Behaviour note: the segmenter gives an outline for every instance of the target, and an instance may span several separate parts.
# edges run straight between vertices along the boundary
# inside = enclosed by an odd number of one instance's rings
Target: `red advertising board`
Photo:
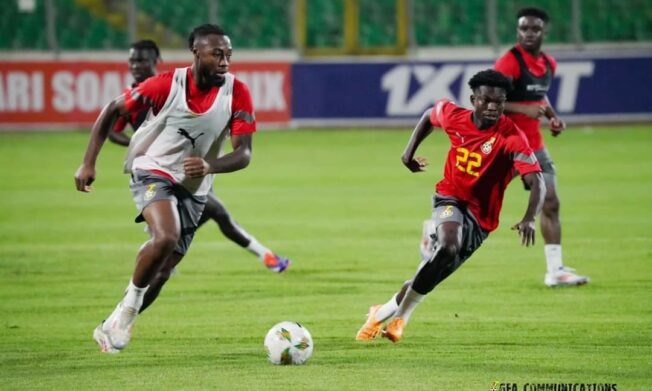
[[[111,61],[31,61],[27,62],[11,61],[0,61],[0,127],[6,129],[26,127],[41,127],[90,126],[103,106],[111,99],[121,93],[132,81],[125,62]],[[290,64],[286,62],[239,63],[232,67],[232,72],[249,86],[254,102],[258,124],[285,124],[291,119],[291,95]],[[166,63],[159,65],[159,72],[190,65],[188,63]]]

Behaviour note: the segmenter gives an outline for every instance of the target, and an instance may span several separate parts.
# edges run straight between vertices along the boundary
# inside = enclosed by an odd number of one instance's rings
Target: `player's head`
[[[232,46],[229,38],[221,27],[213,24],[204,24],[193,29],[188,39],[188,45],[194,56],[194,66],[197,72],[198,78],[197,83],[200,88],[204,89],[213,86],[219,86],[223,84],[225,79],[225,75],[229,70],[230,61],[232,52]]]
[[[532,52],[539,52],[549,21],[549,16],[546,11],[539,8],[531,7],[520,9],[517,15],[517,42],[526,50]]]
[[[156,74],[156,66],[160,59],[160,50],[154,41],[150,40],[141,40],[131,44],[130,48],[128,61],[129,65],[129,69],[135,81],[139,83]]]
[[[475,118],[480,125],[478,126],[482,129],[492,126],[497,123],[504,110],[507,92],[511,89],[511,83],[509,79],[499,72],[491,69],[488,69],[477,73],[470,79],[468,83],[472,90],[471,101],[473,105]]]

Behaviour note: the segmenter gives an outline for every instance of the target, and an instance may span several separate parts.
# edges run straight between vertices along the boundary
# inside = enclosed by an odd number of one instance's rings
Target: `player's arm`
[[[496,61],[494,68],[512,81],[518,79],[520,76],[520,67],[516,59],[512,53],[509,52]],[[532,118],[538,118],[545,115],[545,105],[539,104],[525,104],[513,102],[506,102],[504,111],[507,113],[520,113]]]
[[[119,117],[109,132],[108,139],[112,142],[116,144],[124,146],[128,146],[130,141],[130,137],[125,134],[124,130],[127,124],[127,120],[123,117]]]
[[[547,110],[548,106],[543,104],[522,104],[514,102],[506,102],[504,111],[507,113],[520,113],[532,118],[539,118],[546,115]]]
[[[533,172],[523,175],[523,179],[530,189],[530,195],[526,211],[521,221],[512,227],[513,230],[518,230],[523,245],[527,246],[534,245],[536,229],[535,226],[535,218],[540,212],[542,208],[546,190],[544,181],[541,172]]]
[[[90,135],[90,139],[81,165],[75,174],[75,182],[77,190],[83,192],[87,192],[91,191],[91,185],[94,180],[96,175],[95,168],[96,161],[102,147],[114,123],[120,115],[124,115],[127,111],[125,105],[125,97],[121,95],[110,102],[105,106],[93,125]]]
[[[210,173],[226,173],[241,170],[248,166],[251,160],[252,152],[252,133],[231,136],[231,140],[233,151],[215,159],[210,159],[206,160],[200,157],[189,157],[184,160],[184,170],[185,174],[191,177],[199,177],[204,176]]]
[[[551,133],[554,137],[558,136],[562,131],[566,129],[566,125],[564,121],[560,119],[551,104],[547,96],[546,96],[545,100],[547,105],[546,106],[546,110],[545,115],[549,121],[549,125]]]
[[[427,158],[419,157],[415,157],[414,154],[423,140],[432,132],[433,128],[432,121],[431,123],[432,108],[425,111],[421,118],[415,127],[411,135],[407,145],[402,155],[401,160],[408,169],[413,172],[424,172],[428,164]]]
[[[184,170],[186,174],[191,177],[197,177],[204,176],[210,173],[225,173],[240,170],[248,166],[250,162],[252,154],[252,142],[253,134],[256,130],[255,118],[253,105],[253,101],[248,88],[245,84],[237,79],[234,79],[232,108],[233,112],[230,124],[231,140],[233,151],[218,158],[206,160],[200,157],[191,157],[184,159]]]

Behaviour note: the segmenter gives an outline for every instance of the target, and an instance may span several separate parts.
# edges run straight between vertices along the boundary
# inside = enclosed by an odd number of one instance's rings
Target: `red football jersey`
[[[131,116],[151,107],[155,115],[163,107],[171,89],[174,70],[151,77],[129,90],[125,92],[125,104]],[[256,126],[253,103],[248,87],[241,81],[236,78],[233,85],[232,114],[230,125],[231,135],[239,135],[252,133],[256,131]],[[194,83],[190,66],[188,67],[187,76],[187,89],[186,93],[188,108],[196,113],[204,113],[211,107],[219,91],[219,87],[213,87],[206,91],[200,90]]]
[[[436,193],[453,197],[465,204],[483,229],[491,232],[497,228],[505,190],[513,177],[516,168],[521,175],[542,171],[523,133],[516,127],[512,121],[503,115],[495,125],[487,129],[481,130],[476,127],[472,119],[473,111],[459,107],[446,99],[437,102],[433,108],[430,119],[433,126],[442,128],[447,134],[451,143],[444,169],[444,178],[436,184]]]
[[[540,120],[532,118],[520,113],[508,113],[507,115],[525,134],[532,149],[537,150],[544,146],[543,139],[540,130]],[[535,57],[517,44],[515,47],[521,55],[530,73],[537,77],[540,77],[545,74],[548,62],[554,77],[557,66],[555,59],[551,56],[543,53]],[[495,65],[495,69],[504,75],[515,80],[519,78],[521,73],[519,64],[513,53],[509,51],[496,61]],[[530,102],[524,101],[517,103],[522,104],[543,104],[546,102],[540,101],[534,101]]]

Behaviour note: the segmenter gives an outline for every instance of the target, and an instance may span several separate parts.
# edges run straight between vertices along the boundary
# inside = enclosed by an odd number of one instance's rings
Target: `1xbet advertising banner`
[[[123,92],[124,88],[131,84],[132,79],[128,71],[126,62],[32,61],[34,62],[0,61],[0,127],[7,129],[26,127],[74,127],[79,126],[90,127],[105,104]],[[257,63],[240,63],[232,67],[233,73],[248,85],[253,98],[258,124],[270,123],[281,124],[290,121],[291,111],[291,93],[290,64],[281,62]],[[188,63],[165,63],[159,65],[159,72],[190,65]]]
[[[469,108],[471,92],[466,82],[477,72],[492,67],[493,62],[408,62],[334,63],[300,63],[293,65],[293,117],[299,124],[335,121],[358,120],[381,123],[390,119],[416,121],[419,116],[438,99],[449,98]],[[548,97],[562,118],[590,121],[607,118],[616,120],[639,119],[652,120],[652,57],[639,58],[560,60]]]

